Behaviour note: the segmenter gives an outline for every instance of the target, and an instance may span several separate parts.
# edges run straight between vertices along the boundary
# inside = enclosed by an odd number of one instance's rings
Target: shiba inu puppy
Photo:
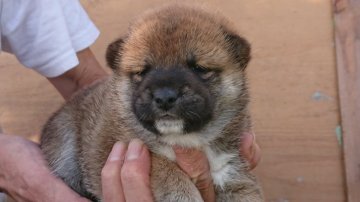
[[[203,150],[208,158],[215,187],[217,201],[230,201],[253,202],[263,201],[260,188],[254,176],[248,172],[247,165],[239,154],[240,132],[250,131],[251,125],[248,108],[249,100],[245,70],[250,58],[250,45],[233,27],[230,22],[223,17],[201,9],[180,5],[172,5],[147,13],[134,22],[125,36],[109,45],[106,56],[108,64],[113,70],[114,74],[108,79],[87,89],[73,97],[48,121],[43,130],[41,145],[51,169],[72,188],[79,193],[95,201],[101,201],[101,171],[113,145],[117,141],[127,142],[135,137],[143,140],[152,153],[152,161],[151,182],[155,201],[202,201],[200,194],[191,180],[174,163],[175,155],[172,149],[173,145],[189,148],[197,148]]]

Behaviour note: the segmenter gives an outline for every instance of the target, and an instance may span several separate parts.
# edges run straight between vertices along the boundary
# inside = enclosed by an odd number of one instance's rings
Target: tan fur
[[[188,51],[194,51],[194,54],[199,56],[199,63],[204,66],[210,68],[222,67],[226,69],[232,66],[233,62],[224,48],[218,44],[224,44],[223,31],[213,27],[220,24],[228,31],[232,33],[236,33],[227,20],[220,16],[209,15],[205,11],[194,8],[181,9],[181,6],[173,6],[159,12],[151,12],[141,18],[131,27],[127,41],[128,42],[123,48],[125,53],[122,60],[121,68],[130,72],[139,71],[144,64],[144,55],[149,56],[148,58],[155,63],[165,66],[186,60]],[[181,29],[173,34],[169,37],[165,37],[167,31],[171,31],[176,28],[176,23],[181,23]],[[189,34],[186,35],[182,34],[185,32]],[[155,36],[153,30],[157,33]],[[195,39],[191,36],[197,36]],[[200,30],[195,28],[201,27]],[[205,34],[203,31],[208,30]],[[164,24],[165,19],[167,23]]]
[[[61,108],[48,122],[44,127],[41,146],[50,165],[56,175],[60,177],[75,190],[87,197],[101,200],[101,184],[100,173],[113,144],[117,141],[127,142],[133,138],[140,138],[145,142],[153,153],[151,177],[153,192],[156,201],[202,201],[199,193],[193,183],[175,164],[171,146],[175,144],[186,147],[195,147],[204,150],[208,157],[217,184],[215,183],[217,201],[225,201],[258,202],[263,201],[261,191],[255,178],[248,172],[246,162],[238,155],[238,148],[240,141],[240,132],[249,131],[251,127],[247,104],[248,98],[246,83],[246,76],[244,70],[250,57],[248,43],[240,37],[237,45],[232,43],[230,38],[227,42],[225,34],[238,35],[227,20],[222,17],[208,13],[201,9],[175,5],[147,13],[132,25],[122,44],[112,44],[109,48],[110,54],[108,58],[110,65],[115,69],[112,77],[78,94]],[[189,134],[165,134],[159,137],[143,127],[135,115],[131,104],[134,88],[131,73],[136,73],[142,71],[147,62],[157,68],[170,69],[179,64],[185,66],[190,53],[196,56],[197,64],[210,69],[220,69],[221,73],[209,85],[208,90],[216,101],[214,106],[212,119],[202,128]],[[137,81],[143,78],[133,77]],[[182,89],[187,92],[186,88]]]

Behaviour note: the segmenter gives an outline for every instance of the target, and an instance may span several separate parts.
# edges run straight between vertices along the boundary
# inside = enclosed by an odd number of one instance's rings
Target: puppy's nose
[[[153,96],[153,98],[157,107],[160,109],[167,110],[171,109],[175,104],[176,101],[178,97],[178,93],[175,89],[164,87],[166,88],[161,88],[154,91]]]

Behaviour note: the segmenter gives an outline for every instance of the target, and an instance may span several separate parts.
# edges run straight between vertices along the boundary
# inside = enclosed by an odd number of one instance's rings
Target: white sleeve
[[[78,0],[4,0],[2,7],[2,12],[0,17],[1,23],[1,28],[2,50],[13,53],[23,65],[32,69],[47,77],[56,77],[76,66],[79,62],[76,55],[77,52],[90,46],[97,39],[99,32],[87,15]]]

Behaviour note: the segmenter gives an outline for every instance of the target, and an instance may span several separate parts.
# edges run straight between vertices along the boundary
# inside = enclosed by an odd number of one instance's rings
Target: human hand
[[[82,202],[89,201],[80,196],[65,185],[62,181],[51,174],[43,157],[40,149],[37,144],[20,137],[0,134],[0,189],[4,191],[16,201],[45,202],[50,201],[54,202],[67,201]]]
[[[210,202],[215,201],[215,194],[211,176],[209,164],[206,155],[202,152],[198,150],[192,149],[187,149],[176,147],[174,149],[176,156],[176,161],[179,166],[191,179],[195,180],[195,184],[203,198],[205,202]],[[256,166],[260,159],[260,149],[255,140],[255,135],[252,133],[243,133],[242,136],[240,148],[240,152],[245,159],[249,161],[249,168],[252,169]]]
[[[19,137],[0,134],[0,190],[4,190],[11,197],[16,201],[29,201],[44,202],[51,201],[55,202],[59,201],[86,202],[90,202],[86,199],[81,197],[65,185],[62,181],[51,174],[47,167],[47,165],[37,144]],[[140,140],[132,140],[127,148],[123,143],[116,143],[102,171],[102,184],[104,199],[107,202],[133,201],[152,201],[152,196],[150,186],[150,160],[149,153],[147,149]]]
[[[101,177],[102,175],[102,182],[103,198],[105,202],[134,202],[136,201],[149,202],[153,201],[150,185],[150,157],[149,152],[145,145],[138,138],[130,141],[128,146],[118,141],[114,146],[102,170]]]

